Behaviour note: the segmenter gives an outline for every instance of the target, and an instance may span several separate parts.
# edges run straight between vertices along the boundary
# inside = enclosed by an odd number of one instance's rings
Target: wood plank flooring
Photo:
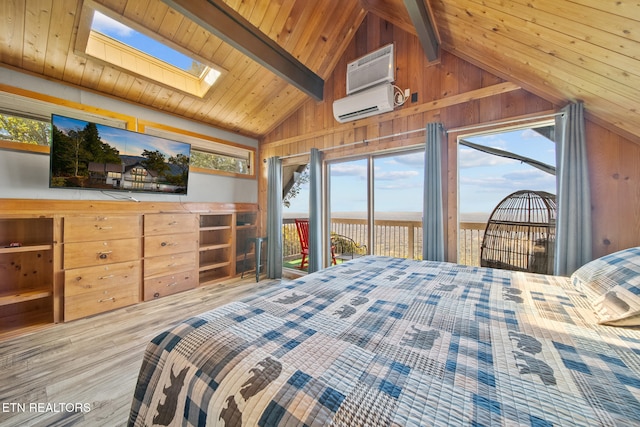
[[[56,325],[25,335],[0,341],[0,426],[126,426],[135,385],[147,343],[158,333],[187,318],[250,294],[260,289],[276,284],[280,281],[247,279],[242,281],[236,279],[216,285],[204,287],[84,319]]]

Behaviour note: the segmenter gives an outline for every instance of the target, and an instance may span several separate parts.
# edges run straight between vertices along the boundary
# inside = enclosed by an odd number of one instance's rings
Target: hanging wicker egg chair
[[[553,268],[556,222],[556,199],[555,195],[542,191],[521,190],[513,193],[502,200],[493,211],[486,227],[481,247],[481,266],[488,267],[547,274],[553,274]]]

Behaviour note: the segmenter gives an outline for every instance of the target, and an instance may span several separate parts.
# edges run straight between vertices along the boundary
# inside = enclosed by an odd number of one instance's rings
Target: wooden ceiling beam
[[[247,20],[220,0],[161,0],[166,4],[235,48],[313,98],[319,101],[323,101],[324,80],[290,54]]]
[[[405,6],[416,30],[417,35],[429,62],[436,61],[439,57],[439,42],[437,34],[435,30],[433,15],[425,3],[425,0],[404,0]]]

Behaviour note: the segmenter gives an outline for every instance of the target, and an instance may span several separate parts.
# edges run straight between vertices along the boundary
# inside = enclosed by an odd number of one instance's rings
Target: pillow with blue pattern
[[[571,279],[574,286],[586,295],[593,306],[601,324],[620,326],[640,326],[640,247],[634,247],[603,256],[586,264],[573,273]]]

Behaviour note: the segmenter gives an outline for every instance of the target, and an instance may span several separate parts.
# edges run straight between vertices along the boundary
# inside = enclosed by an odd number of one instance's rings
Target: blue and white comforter
[[[130,414],[130,425],[237,426],[489,426],[521,426],[638,425],[640,421],[640,331],[599,325],[587,298],[572,287],[568,278],[430,262],[368,256],[277,286],[262,293],[197,316],[158,336],[147,347]]]

